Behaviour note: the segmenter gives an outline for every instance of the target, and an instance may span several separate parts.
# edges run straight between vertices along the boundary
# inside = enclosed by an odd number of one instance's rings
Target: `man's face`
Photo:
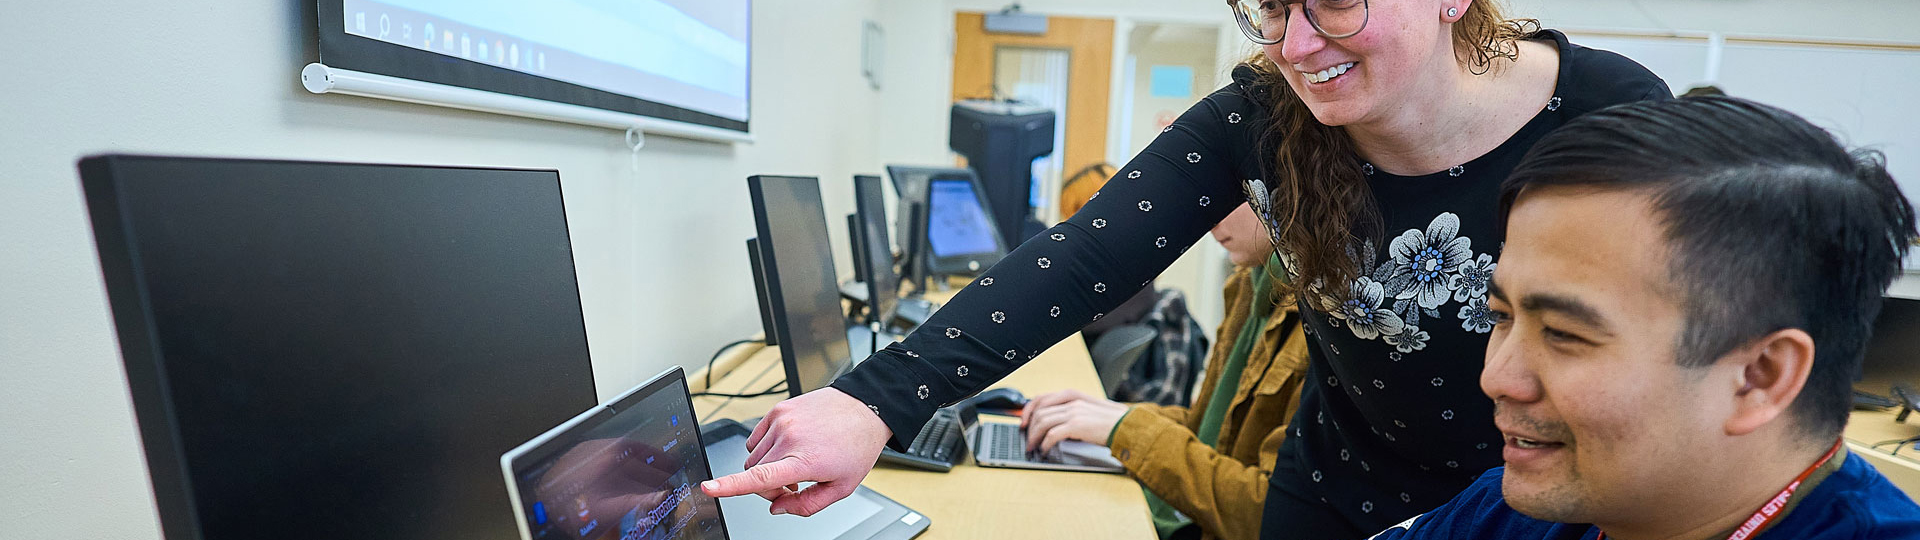
[[[1560,522],[1593,522],[1687,511],[1662,502],[1661,494],[1679,493],[1713,480],[1702,469],[1688,464],[1709,453],[1726,406],[1709,399],[1703,370],[1679,367],[1674,354],[1684,327],[1683,292],[1670,274],[1662,226],[1647,197],[1635,193],[1567,188],[1529,189],[1510,213],[1507,240],[1495,274],[1491,305],[1504,319],[1493,329],[1481,381],[1483,391],[1497,402],[1496,423],[1506,437],[1503,492],[1510,506],[1533,517]]]

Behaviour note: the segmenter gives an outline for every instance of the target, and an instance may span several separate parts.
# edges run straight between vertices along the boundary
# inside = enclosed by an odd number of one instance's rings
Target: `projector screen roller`
[[[321,57],[329,66],[623,112],[745,132],[749,118],[750,0],[320,0]]]

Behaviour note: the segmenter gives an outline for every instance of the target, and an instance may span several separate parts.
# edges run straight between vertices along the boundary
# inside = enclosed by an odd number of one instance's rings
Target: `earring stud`
[[[1458,15],[1458,9],[1451,7],[1447,9],[1447,17],[1454,17]]]

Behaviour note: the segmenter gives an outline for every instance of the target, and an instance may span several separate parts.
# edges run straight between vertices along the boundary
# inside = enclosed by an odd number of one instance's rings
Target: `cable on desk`
[[[710,358],[707,364],[705,375],[706,389],[712,389],[712,371],[715,363],[719,357],[732,348],[742,345],[754,343],[764,343],[764,340],[758,339],[742,339],[727,344],[717,350]],[[693,395],[701,395],[706,393],[697,393]]]
[[[703,396],[710,397],[743,398],[754,398],[787,393],[788,389],[784,380],[767,390],[762,392],[751,394],[736,394],[705,392],[692,393],[691,397],[699,397]]]

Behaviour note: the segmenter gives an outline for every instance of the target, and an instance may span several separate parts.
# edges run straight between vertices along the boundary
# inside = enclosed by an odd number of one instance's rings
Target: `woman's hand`
[[[864,403],[830,386],[779,403],[757,424],[746,445],[751,452],[743,472],[704,482],[700,488],[712,497],[724,497],[755,493],[771,501],[770,513],[811,516],[852,493],[873,467],[892,432]],[[797,485],[802,482],[817,482],[802,491]]]
[[[1111,432],[1129,409],[1128,405],[1073,390],[1065,390],[1040,396],[1031,400],[1022,411],[1022,426],[1027,432],[1027,447],[1029,451],[1049,452],[1063,440],[1072,439],[1105,446],[1109,445]]]

